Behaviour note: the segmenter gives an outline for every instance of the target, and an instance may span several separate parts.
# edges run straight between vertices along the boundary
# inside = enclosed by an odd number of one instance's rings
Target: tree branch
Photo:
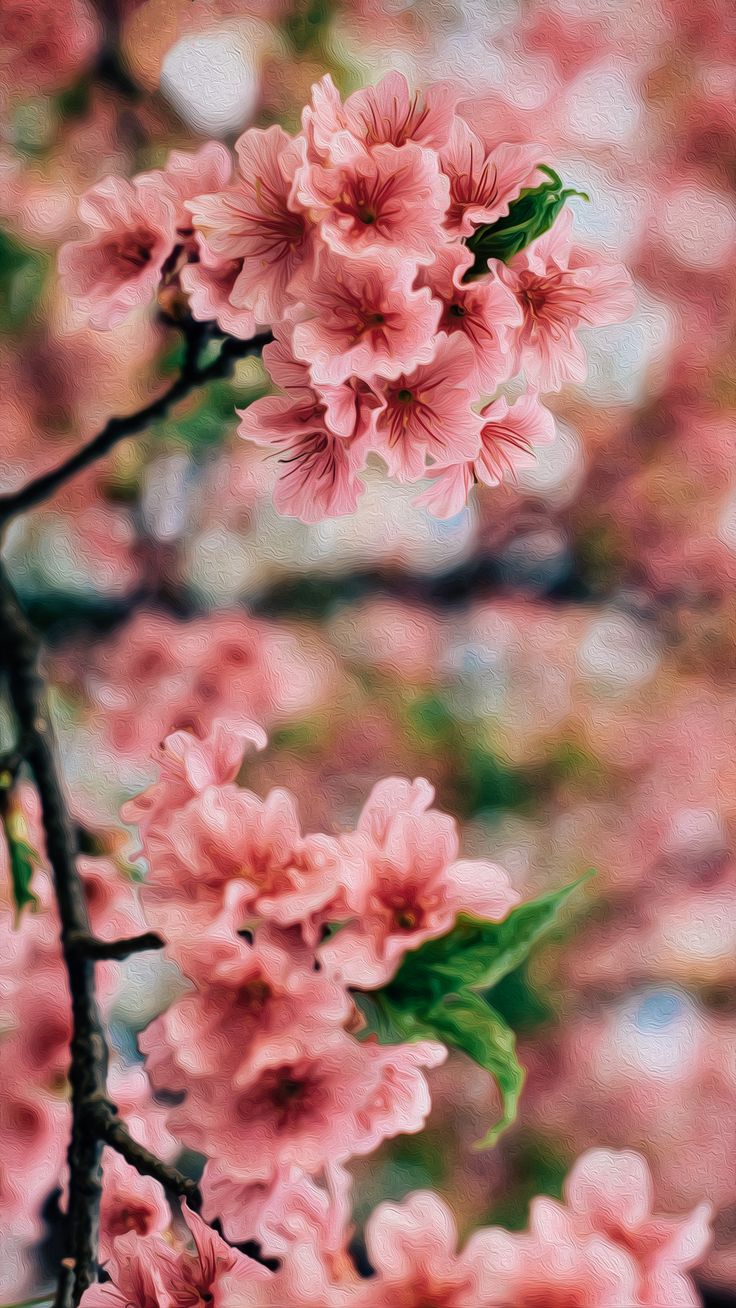
[[[108,960],[122,961],[134,954],[163,948],[165,941],[154,932],[146,932],[137,936],[110,941],[106,941],[89,934],[72,935],[69,939],[69,945],[86,957],[95,961]]]
[[[117,1150],[135,1168],[198,1207],[201,1199],[196,1183],[134,1141],[107,1097],[108,1046],[96,997],[94,969],[96,959],[124,959],[132,953],[160,947],[164,942],[153,932],[113,942],[100,941],[92,933],[82,883],[76,863],[76,841],[63,788],[51,723],[47,712],[45,686],[38,669],[38,641],[24,615],[3,561],[0,557],[0,657],[6,669],[8,693],[17,724],[19,748],[0,761],[6,791],[23,761],[29,766],[39,795],[47,856],[51,868],[60,922],[62,952],[67,974],[72,1012],[69,1079],[71,1094],[72,1129],[68,1153],[69,1172],[67,1226],[54,1308],[75,1308],[87,1288],[96,1280],[103,1143]],[[272,334],[264,332],[248,341],[226,338],[216,359],[204,367],[198,366],[201,349],[210,329],[195,323],[187,333],[185,360],[180,375],[164,394],[136,414],[110,420],[99,434],[58,467],[36,478],[15,494],[0,498],[0,535],[9,520],[44,501],[72,477],[111,450],[117,442],[138,433],[167,414],[173,405],[199,386],[228,374],[237,359],[260,353]]]
[[[180,375],[161,396],[134,414],[110,419],[98,434],[57,467],[39,476],[15,493],[0,497],[0,530],[11,520],[48,499],[77,473],[85,469],[112,450],[116,444],[143,431],[151,424],[167,416],[173,406],[193,391],[210,382],[227,376],[238,359],[261,354],[264,345],[272,340],[271,332],[264,332],[246,341],[231,337],[226,338],[216,359],[201,368],[191,356],[199,351],[188,350],[186,363]]]
[[[150,1176],[157,1181],[167,1190],[185,1199],[190,1207],[198,1210],[201,1205],[201,1196],[197,1183],[173,1166],[164,1162],[132,1138],[126,1126],[116,1114],[111,1112],[108,1105],[101,1103],[95,1117],[96,1127],[103,1142],[115,1150],[142,1175]]]
[[[68,1308],[70,1293],[75,1304],[95,1278],[101,1182],[101,1142],[86,1129],[86,1105],[106,1092],[107,1049],[94,989],[94,963],[70,944],[70,936],[90,934],[90,925],[81,881],[76,867],[74,841],[56,761],[51,728],[46,709],[43,686],[36,667],[36,642],[25,620],[4,566],[0,561],[0,627],[4,634],[3,657],[6,665],[9,693],[40,799],[48,859],[51,867],[61,926],[61,943],[70,989],[73,1026],[69,1077],[71,1089],[72,1129],[68,1153],[69,1185],[67,1256],[75,1267],[73,1292],[68,1289],[68,1276],[61,1278],[55,1308]]]

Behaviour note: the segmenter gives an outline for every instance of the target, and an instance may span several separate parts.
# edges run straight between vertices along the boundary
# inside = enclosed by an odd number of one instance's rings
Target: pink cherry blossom
[[[477,458],[480,444],[480,420],[470,407],[474,398],[474,360],[470,344],[459,335],[441,337],[433,361],[380,387],[385,406],[377,413],[375,447],[385,461],[390,473],[402,480],[416,480],[424,474],[428,456],[439,466]]]
[[[289,304],[289,286],[294,273],[309,255],[311,248],[309,227],[303,211],[291,199],[293,174],[296,161],[293,144],[281,127],[275,125],[265,130],[250,129],[237,141],[238,177],[229,188],[210,194],[203,194],[187,204],[195,223],[213,254],[223,259],[244,261],[230,295],[235,307],[251,310],[260,323],[280,320]]]
[[[418,1191],[411,1194],[399,1204],[384,1203],[373,1212],[367,1223],[365,1237],[368,1257],[377,1274],[364,1285],[356,1301],[360,1308],[393,1308],[430,1303],[436,1308],[483,1308],[497,1302],[492,1293],[494,1286],[494,1269],[473,1253],[473,1240],[462,1253],[458,1251],[458,1232],[454,1216],[444,1201],[434,1193]]]
[[[338,133],[347,130],[347,122],[341,96],[330,74],[326,74],[311,86],[311,102],[305,105],[302,111],[302,123],[305,146],[305,157],[314,162],[329,162],[332,142]]]
[[[253,793],[229,783],[210,785],[212,759],[208,749],[191,751],[188,733],[175,733],[173,761],[166,760],[174,775],[165,777],[124,811],[142,818],[143,847],[152,867],[141,892],[149,922],[163,932],[173,949],[181,936],[186,941],[195,919],[200,929],[211,926],[226,907],[231,921],[239,916],[241,925],[250,918],[264,916],[283,926],[299,923],[306,935],[315,930],[318,916],[358,874],[359,860],[344,843],[324,833],[303,834],[294,797],[286,789],[273,789],[263,801]],[[186,766],[194,766],[194,795],[181,780],[179,750],[186,746]],[[227,777],[235,763],[227,754],[215,761]]]
[[[194,152],[174,150],[169,152],[164,169],[159,173],[146,174],[148,176],[159,177],[168,190],[176,199],[177,230],[180,236],[186,237],[191,235],[192,220],[185,203],[204,193],[214,192],[226,187],[230,180],[232,171],[232,162],[230,154],[226,147],[218,142],[210,141]]]
[[[348,432],[354,444],[356,462],[360,465],[362,457],[359,452],[370,448],[374,442],[378,415],[383,407],[383,400],[370,384],[357,377],[350,377],[346,382],[336,385],[321,384],[314,387],[325,409],[325,421],[331,430],[339,434],[344,431]]]
[[[582,1236],[571,1217],[559,1206],[548,1200],[533,1210],[529,1231],[516,1234],[494,1228],[478,1231],[471,1239],[467,1250],[487,1268],[489,1296],[486,1302],[501,1308],[510,1303],[522,1308],[602,1308],[639,1308],[637,1265],[627,1252],[598,1234]]]
[[[97,329],[115,327],[135,308],[150,301],[155,294],[163,265],[172,250],[176,237],[176,218],[174,198],[153,177],[144,175],[132,182],[109,176],[87,192],[80,202],[79,215],[92,231],[90,237],[63,245],[59,254],[59,267],[64,289]]]
[[[451,84],[435,83],[424,92],[411,93],[406,79],[400,72],[389,72],[376,86],[357,90],[346,101],[343,112],[345,128],[369,147],[384,143],[400,146],[409,141],[437,150],[446,145],[452,126],[459,93]]]
[[[229,1246],[194,1213],[185,1206],[183,1210],[185,1220],[191,1234],[192,1247],[171,1244],[158,1235],[139,1237],[132,1232],[117,1239],[104,1269],[111,1280],[87,1290],[81,1301],[85,1308],[187,1308],[203,1303],[213,1304],[213,1308],[229,1308],[236,1300],[230,1295],[239,1292],[245,1296],[242,1301],[246,1305],[259,1299],[248,1297],[260,1281],[267,1282],[270,1274],[265,1268]]]
[[[303,279],[294,286],[300,302],[300,319],[293,329],[293,346],[296,356],[310,363],[311,376],[315,383],[337,385],[354,375],[368,381],[377,376],[391,378],[431,360],[435,346],[434,338],[439,317],[439,306],[432,301],[429,290],[414,290],[412,265],[385,258],[378,260],[342,259],[328,255],[320,260],[318,279]],[[504,291],[515,308],[513,298]]]
[[[82,1302],[85,1308],[127,1308],[130,1304],[140,1308],[170,1308],[171,1299],[167,1291],[164,1277],[171,1269],[171,1251],[163,1241],[154,1236],[139,1238],[133,1231],[118,1238],[113,1254],[107,1261],[105,1271],[111,1279],[103,1284],[93,1284],[83,1295]]]
[[[330,75],[326,75],[312,87],[311,103],[303,110],[302,121],[310,159],[325,162],[333,158],[333,149],[337,142],[337,160],[340,152],[340,133],[347,133],[368,148],[385,143],[400,146],[410,141],[435,150],[445,145],[450,134],[458,92],[450,84],[436,83],[423,92],[411,93],[406,78],[398,72],[390,72],[378,84],[355,92],[343,103]]]
[[[319,1034],[297,1028],[266,1042],[250,1061],[248,1076],[234,1083],[221,1076],[190,1082],[184,1102],[170,1111],[170,1125],[186,1145],[214,1157],[228,1157],[234,1181],[272,1181],[287,1168],[296,1167],[310,1175],[321,1171],[327,1163],[340,1163],[356,1155],[372,1152],[384,1138],[420,1130],[430,1109],[429,1091],[422,1069],[435,1066],[447,1056],[443,1046],[428,1042],[388,1047],[359,1042],[341,1030],[326,1028]]]
[[[418,816],[422,815],[430,808],[435,795],[434,787],[424,778],[417,778],[412,781],[402,777],[387,777],[376,783],[363,807],[357,823],[357,831],[366,835],[377,845],[383,845],[389,836],[393,820],[397,814],[402,813]]]
[[[159,1086],[175,1090],[186,1089],[194,1080],[230,1076],[235,1084],[248,1079],[250,1066],[259,1059],[264,1046],[296,1029],[305,1035],[313,1029],[318,1037],[327,1029],[340,1029],[351,1015],[352,1005],[344,990],[259,932],[253,945],[220,930],[210,932],[180,956],[183,968],[199,985],[172,1003],[140,1036],[140,1047],[147,1056],[147,1071]]]
[[[288,392],[285,396],[269,396],[256,401],[240,414],[239,435],[278,452],[281,468],[274,492],[274,505],[279,511],[309,522],[353,512],[363,488],[357,472],[361,462],[352,431],[336,434],[332,428],[338,420],[356,422],[355,394],[350,391],[348,405],[340,405],[333,396],[329,411],[322,395],[310,385],[307,365],[294,359],[284,337],[263,351],[275,381]]]
[[[246,340],[255,334],[257,320],[248,308],[236,308],[231,301],[231,293],[242,271],[243,261],[222,259],[209,253],[204,241],[199,237],[199,259],[182,267],[180,275],[181,284],[188,296],[192,316],[200,322],[216,321],[221,330]]]
[[[392,977],[405,953],[428,939],[448,932],[461,909],[494,920],[502,919],[519,899],[510,885],[505,871],[492,863],[458,860],[458,835],[453,818],[427,807],[427,795],[420,783],[397,785],[381,784],[378,798],[371,797],[358,827],[357,846],[365,862],[365,874],[345,891],[349,922],[323,944],[320,953],[324,965],[344,982],[363,988],[382,985]],[[395,812],[386,813],[386,805],[391,796],[398,802]]]
[[[165,1231],[170,1223],[170,1209],[163,1190],[158,1182],[149,1177],[142,1176],[114,1150],[106,1149],[103,1153],[103,1184],[100,1217],[100,1252],[103,1262],[113,1253],[115,1239],[131,1231],[141,1237]]]
[[[433,297],[443,305],[438,329],[449,335],[460,333],[468,340],[473,351],[477,381],[480,390],[492,391],[509,376],[512,361],[510,331],[521,325],[522,317],[520,307],[508,289],[493,272],[488,275],[470,282],[463,282],[463,276],[473,264],[473,255],[465,245],[449,245],[440,249],[433,264],[420,270],[419,284],[430,287]]]
[[[210,1159],[202,1177],[203,1210],[206,1217],[219,1220],[228,1239],[238,1242],[255,1239],[267,1257],[282,1257],[297,1243],[312,1242],[336,1263],[343,1261],[352,1227],[350,1221],[350,1192],[352,1181],[349,1173],[341,1165],[329,1163],[324,1167],[324,1182],[320,1183],[297,1167],[286,1169],[267,1182],[235,1181],[227,1159]]]
[[[701,1204],[688,1216],[680,1218],[655,1215],[653,1208],[653,1184],[646,1162],[640,1155],[627,1151],[616,1152],[594,1148],[577,1160],[565,1182],[565,1199],[583,1229],[599,1233],[627,1250],[635,1259],[641,1270],[641,1302],[654,1308],[666,1303],[676,1308],[696,1308],[699,1298],[686,1272],[701,1260],[710,1242],[710,1204]]]
[[[524,468],[534,463],[536,447],[554,440],[555,427],[553,416],[538,400],[534,394],[527,394],[510,406],[504,398],[491,402],[480,410],[483,422],[480,433],[481,445],[479,457],[470,462],[449,467],[431,475],[434,484],[416,500],[440,518],[451,517],[462,509],[475,482],[492,487],[512,478],[517,468]]]
[[[216,1308],[227,1308],[231,1301],[230,1290],[237,1289],[247,1296],[252,1287],[256,1292],[259,1285],[268,1283],[268,1274],[263,1267],[231,1247],[194,1212],[185,1205],[183,1209],[184,1218],[189,1229],[194,1247],[192,1251],[184,1250],[179,1255],[177,1264],[173,1267],[167,1289],[173,1308],[188,1308],[192,1305],[210,1303]]]
[[[159,778],[151,787],[124,806],[123,817],[138,826],[143,833],[170,811],[181,808],[190,800],[206,791],[209,787],[226,783],[234,779],[239,770],[248,745],[263,750],[268,739],[260,726],[243,719],[236,728],[220,720],[214,722],[206,738],[202,740],[189,731],[179,730],[166,737],[158,752]]]
[[[508,213],[510,203],[517,198],[521,190],[532,182],[537,166],[541,162],[539,148],[529,144],[502,144],[488,152],[481,141],[462,119],[455,118],[447,145],[440,152],[441,166],[450,183],[450,204],[446,220],[447,229],[454,237],[468,237],[477,225],[493,223]]]
[[[557,390],[567,381],[582,382],[585,378],[587,365],[583,347],[576,334],[578,328],[617,322],[629,316],[635,304],[630,280],[624,268],[596,254],[584,252],[571,244],[572,212],[566,209],[551,229],[510,260],[508,265],[497,264],[498,275],[514,293],[522,310],[523,321],[515,340],[515,367],[523,370],[529,383],[541,390]]]
[[[432,262],[437,245],[442,242],[442,223],[449,199],[448,181],[440,172],[436,155],[411,142],[398,148],[390,144],[377,145],[370,152],[363,148],[347,133],[342,133],[340,160],[327,167],[306,161],[296,175],[295,190],[299,200],[319,223],[321,237],[336,253],[351,257],[371,256],[407,259],[425,263]]]

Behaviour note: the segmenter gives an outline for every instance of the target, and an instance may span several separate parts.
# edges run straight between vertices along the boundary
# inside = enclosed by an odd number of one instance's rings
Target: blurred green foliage
[[[0,229],[0,332],[11,334],[20,333],[27,327],[38,305],[49,269],[49,256],[44,252],[26,247],[6,232]]]

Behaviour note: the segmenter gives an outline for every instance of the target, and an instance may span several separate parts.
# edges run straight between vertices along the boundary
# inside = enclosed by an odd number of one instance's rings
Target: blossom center
[[[113,265],[123,272],[133,273],[145,267],[150,261],[156,241],[154,234],[143,228],[138,228],[126,233],[118,239],[109,241],[105,252]]]

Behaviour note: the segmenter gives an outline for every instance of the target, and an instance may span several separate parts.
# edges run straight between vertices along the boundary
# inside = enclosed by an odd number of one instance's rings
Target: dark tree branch
[[[94,963],[70,944],[70,937],[90,934],[90,925],[81,881],[76,867],[74,839],[58,770],[43,685],[38,672],[36,642],[24,618],[3,564],[0,562],[0,625],[4,639],[3,655],[6,666],[9,693],[22,738],[27,742],[27,761],[33,773],[40,800],[48,860],[51,866],[61,926],[61,942],[71,996],[73,1028],[69,1077],[71,1089],[72,1129],[68,1153],[69,1185],[67,1255],[74,1265],[74,1291],[68,1290],[68,1277],[61,1278],[55,1308],[68,1308],[70,1293],[75,1304],[95,1278],[101,1181],[101,1142],[86,1129],[87,1104],[106,1093],[107,1048],[95,995]]]
[[[146,932],[137,936],[110,941],[106,941],[89,934],[69,937],[69,946],[87,958],[95,961],[108,960],[122,961],[135,954],[162,948],[165,942],[160,936],[153,932]]]
[[[109,1105],[101,1104],[95,1116],[96,1127],[103,1142],[115,1150],[142,1175],[150,1176],[157,1181],[168,1191],[185,1199],[191,1208],[198,1210],[201,1205],[201,1197],[197,1183],[173,1166],[164,1162],[132,1138],[127,1128],[117,1115],[110,1111]]]
[[[200,367],[193,356],[199,352],[188,349],[184,368],[174,383],[158,398],[134,414],[110,419],[105,426],[94,438],[55,468],[39,476],[15,493],[0,497],[0,530],[11,520],[48,499],[77,473],[85,469],[108,453],[122,440],[139,434],[152,424],[166,417],[173,406],[199,387],[228,375],[238,359],[261,354],[264,345],[273,340],[270,332],[264,332],[247,341],[231,337],[226,338],[217,357],[210,364]]]

